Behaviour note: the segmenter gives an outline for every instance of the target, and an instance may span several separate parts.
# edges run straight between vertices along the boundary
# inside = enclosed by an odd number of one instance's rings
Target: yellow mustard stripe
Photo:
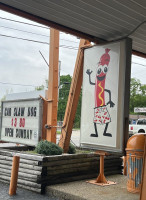
[[[101,92],[99,94],[99,98],[102,102],[100,106],[103,106],[103,102],[104,102],[102,97],[101,96],[102,92],[103,94],[103,87],[101,87],[101,82],[98,84],[101,89]]]

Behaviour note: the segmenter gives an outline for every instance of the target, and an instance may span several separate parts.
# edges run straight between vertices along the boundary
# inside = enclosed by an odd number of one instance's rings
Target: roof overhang
[[[26,18],[42,24],[46,25],[77,36],[98,43],[114,41],[128,37],[132,38],[133,42],[133,54],[146,58],[146,19],[146,15],[145,0],[138,1],[138,0],[123,1],[121,0],[101,0],[80,0],[76,1],[70,0],[43,0],[31,0],[27,1],[21,0],[0,0],[0,9],[4,10],[9,12]]]

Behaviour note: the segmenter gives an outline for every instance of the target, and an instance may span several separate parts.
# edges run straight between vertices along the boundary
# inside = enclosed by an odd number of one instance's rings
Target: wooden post
[[[43,99],[43,113],[42,126],[42,134],[41,138],[42,140],[46,140],[46,131],[47,131],[45,127],[45,126],[47,122],[47,111],[48,101],[47,103],[46,99],[41,98]]]
[[[90,42],[86,40],[82,39],[80,41],[79,48],[78,52],[75,66],[74,73],[70,89],[68,100],[66,108],[65,116],[64,117],[63,126],[59,143],[59,145],[62,149],[63,148],[65,153],[67,152],[69,147],[72,130],[73,126],[73,122],[74,120],[78,102],[79,97],[82,83],[83,73],[83,49],[80,49],[86,45],[90,45]]]
[[[99,175],[96,180],[97,183],[107,183],[107,181],[104,175],[104,155],[101,154],[100,157],[100,171]]]
[[[18,177],[19,163],[20,157],[18,156],[14,156],[13,159],[12,167],[11,176],[10,184],[9,191],[9,195],[16,195],[17,183]]]
[[[47,124],[49,128],[47,129],[46,136],[46,140],[56,143],[56,128],[53,126],[57,126],[57,113],[58,95],[58,75],[59,57],[59,31],[54,29],[50,28],[50,47],[49,66],[49,73],[48,92],[48,99],[51,101],[48,101],[47,112]]]
[[[89,183],[102,186],[106,186],[116,184],[116,182],[106,180],[105,176],[104,175],[104,157],[105,155],[109,155],[109,153],[102,151],[96,151],[96,154],[100,155],[100,172],[97,178],[95,179],[97,180],[86,181]]]
[[[140,194],[140,200],[145,200],[146,198],[146,134],[145,137],[145,143],[144,150],[143,163],[142,178],[142,182]]]
[[[127,159],[126,155],[124,156],[123,157],[123,164],[124,168],[123,171],[123,175],[127,176]]]

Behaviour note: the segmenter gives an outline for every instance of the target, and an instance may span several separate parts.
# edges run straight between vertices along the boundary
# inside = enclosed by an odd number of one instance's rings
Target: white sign
[[[114,43],[101,46],[96,46],[89,48],[85,49],[84,54],[84,65],[83,78],[82,101],[81,124],[81,135],[80,142],[82,147],[111,151],[122,152],[123,150],[123,146],[124,118],[125,115],[124,110],[125,106],[127,106],[124,101],[125,88],[129,85],[125,85],[126,63],[125,52],[126,42],[124,41],[122,42]],[[130,72],[129,74],[129,80],[130,78]]]
[[[22,144],[33,145],[33,146],[37,145],[38,141],[39,141],[39,137],[41,134],[41,129],[42,109],[42,100],[40,99],[28,99],[30,100],[26,100],[6,101],[2,102],[2,119],[1,136],[1,140],[5,141],[18,143]]]
[[[146,113],[146,107],[140,107],[142,108],[138,107],[135,107],[134,110],[135,113],[141,113],[139,112]]]

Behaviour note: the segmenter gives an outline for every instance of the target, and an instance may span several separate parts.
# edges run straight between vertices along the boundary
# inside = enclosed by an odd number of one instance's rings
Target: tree
[[[66,108],[66,106],[68,98],[70,88],[71,82],[72,79],[70,75],[63,75],[61,76],[60,77],[59,95],[58,110],[58,119],[59,121],[63,121],[64,116]]]
[[[72,79],[73,78],[69,75],[63,75],[61,76],[60,77],[59,95],[58,110],[58,121],[63,121],[64,116],[65,112],[68,99],[69,92]],[[75,128],[79,128],[80,126],[81,108],[81,93],[80,95],[77,108],[76,114],[74,122],[74,126]]]
[[[35,87],[36,92],[37,91],[44,90],[45,86],[44,88],[44,85],[39,86]]]
[[[142,85],[140,82],[140,80],[133,78],[131,78],[130,89],[130,112],[131,114],[134,113],[134,107],[146,107],[146,85]]]

